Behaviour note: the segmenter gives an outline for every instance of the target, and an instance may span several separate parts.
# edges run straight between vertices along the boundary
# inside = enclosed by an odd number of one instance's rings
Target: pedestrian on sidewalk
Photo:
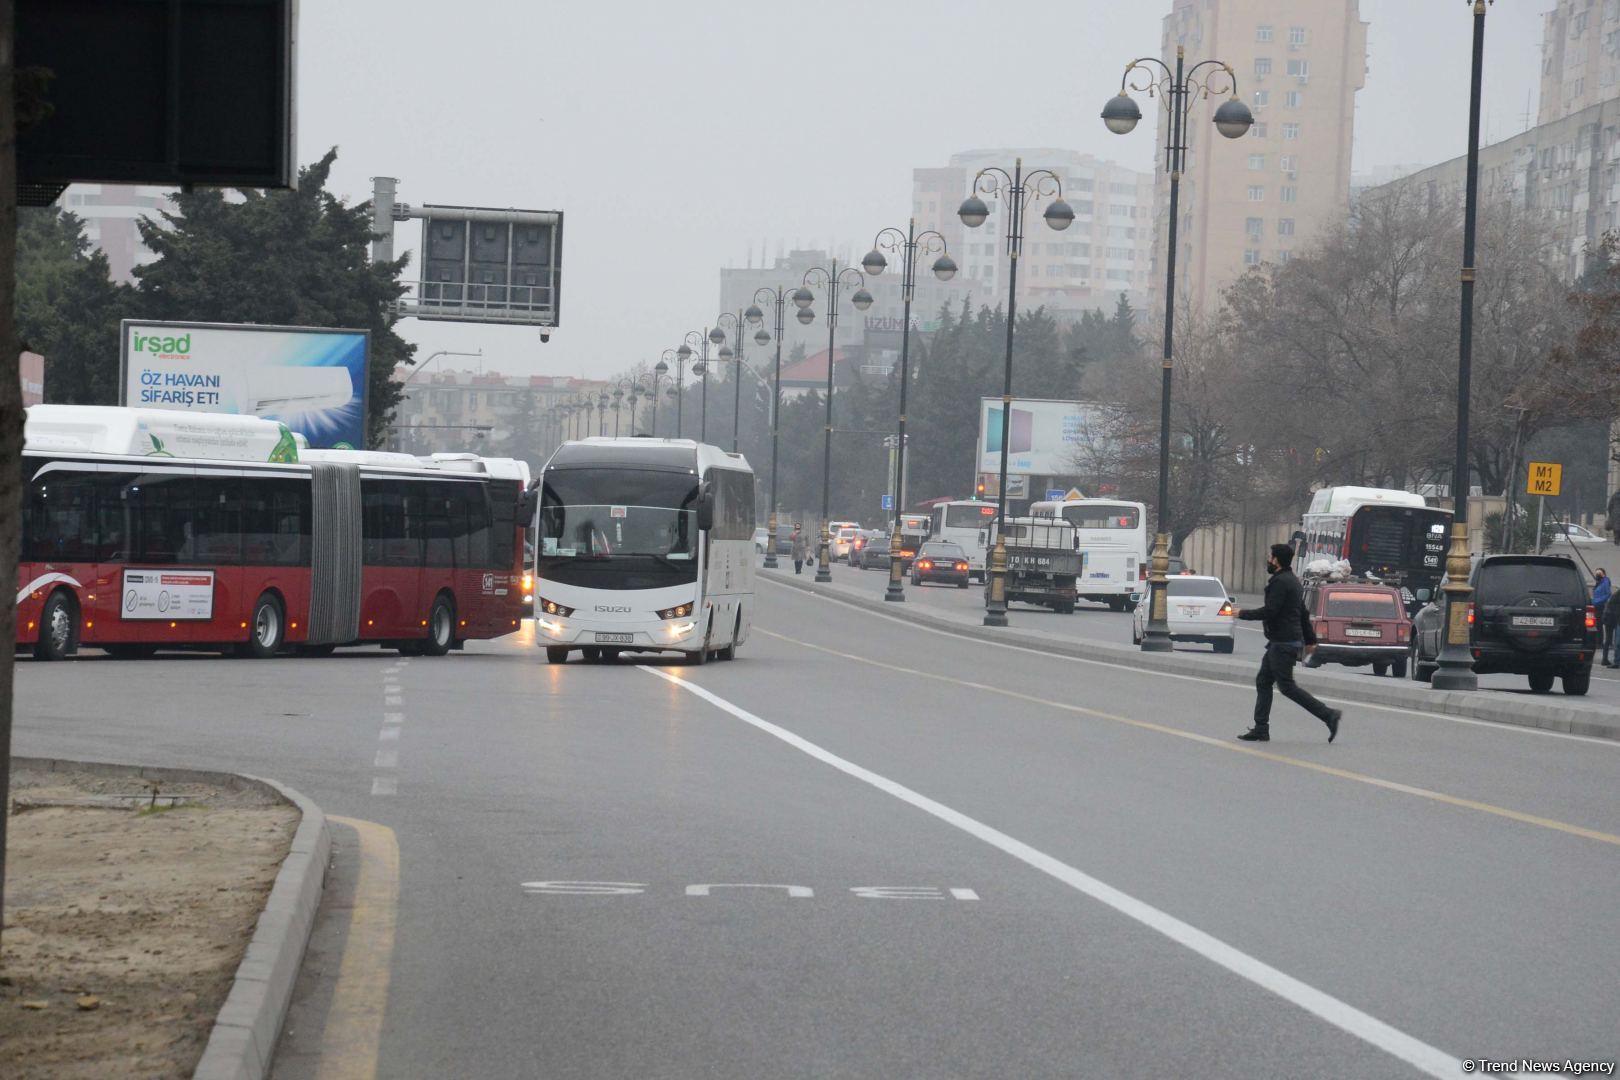
[[[1253,609],[1239,609],[1236,618],[1262,622],[1266,641],[1265,651],[1256,681],[1257,695],[1252,729],[1238,736],[1242,741],[1269,741],[1269,723],[1274,685],[1286,697],[1326,724],[1330,744],[1336,738],[1342,713],[1327,706],[1296,684],[1293,674],[1295,664],[1315,649],[1317,640],[1304,602],[1301,583],[1291,568],[1295,552],[1288,544],[1272,544],[1267,566],[1270,577],[1264,592],[1264,606]]]
[[[808,548],[807,541],[802,529],[802,523],[795,523],[791,543],[791,550],[796,574],[802,574],[802,570],[808,554]]]
[[[1620,602],[1612,594],[1612,580],[1607,574],[1605,569],[1600,567],[1595,570],[1595,581],[1591,595],[1591,603],[1597,619],[1600,651],[1600,662],[1607,667],[1615,667],[1612,655],[1615,645],[1615,616],[1620,614]]]

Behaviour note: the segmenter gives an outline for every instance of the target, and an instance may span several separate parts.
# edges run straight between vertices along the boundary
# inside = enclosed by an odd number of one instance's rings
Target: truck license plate
[[[625,633],[596,632],[594,636],[594,642],[608,644],[629,644],[633,642],[633,634]]]
[[[1552,616],[1513,616],[1511,621],[1513,626],[1522,627],[1550,628],[1556,626],[1556,618]]]
[[[1380,630],[1376,629],[1368,629],[1351,627],[1344,630],[1347,636],[1367,638],[1381,638],[1382,634]]]

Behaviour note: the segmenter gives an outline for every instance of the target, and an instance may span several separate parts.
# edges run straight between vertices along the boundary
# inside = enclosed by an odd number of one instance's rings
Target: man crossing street
[[[1274,685],[1285,696],[1321,720],[1328,728],[1328,742],[1333,742],[1337,735],[1342,713],[1325,705],[1294,682],[1293,667],[1315,647],[1317,640],[1304,602],[1301,583],[1291,568],[1294,550],[1286,544],[1273,544],[1268,561],[1269,580],[1264,593],[1264,607],[1238,610],[1237,618],[1263,622],[1266,649],[1256,681],[1257,695],[1252,729],[1238,736],[1241,741],[1269,742],[1269,723]]]

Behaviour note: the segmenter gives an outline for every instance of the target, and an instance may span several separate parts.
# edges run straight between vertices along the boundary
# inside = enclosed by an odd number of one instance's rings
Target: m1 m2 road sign
[[[1534,496],[1555,497],[1561,495],[1561,481],[1562,467],[1561,463],[1529,462],[1527,472],[1527,494]]]

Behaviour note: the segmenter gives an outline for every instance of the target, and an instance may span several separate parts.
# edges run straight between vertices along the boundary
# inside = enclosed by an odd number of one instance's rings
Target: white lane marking
[[[379,732],[379,741],[398,741],[401,729],[396,726],[385,726]]]
[[[60,573],[48,573],[33,580],[18,591],[15,604],[20,605],[21,601],[34,591],[48,584],[60,582],[71,585],[76,588],[83,587],[80,582],[68,575]]]
[[[397,695],[389,695],[385,696],[384,701],[385,706],[398,707],[402,705],[402,696]]]
[[[383,721],[384,725],[397,725],[402,723],[404,718],[404,714],[396,712],[389,712],[384,714]]]
[[[1461,1061],[1332,996],[1301,981],[1184,922],[994,828],[833,753],[722,698],[696,684],[656,668],[639,665],[640,669],[682,688],[719,709],[819,761],[904,802],[992,846],[1163,935],[1220,966],[1433,1077],[1451,1080],[1460,1074]]]
[[[1620,749],[1620,740],[1598,738],[1429,711],[1419,707],[1388,706],[1340,696],[1329,691],[1315,694],[1322,700],[1408,716],[1418,716],[1487,729],[1494,732],[1550,737],[1604,746],[1612,750]],[[816,593],[803,595],[849,608],[871,617],[896,623],[915,631],[947,637],[967,643],[1018,652],[1065,662],[1102,667],[1141,675],[1144,670],[1124,663],[1071,656],[1031,647],[987,640],[952,631],[922,625],[868,609],[838,597]],[[1165,672],[1152,672],[1155,678],[1177,680],[1246,691],[1245,685],[1207,677]],[[770,583],[788,590],[794,587],[777,582]],[[765,575],[756,575],[756,581],[771,581]]]
[[[393,777],[376,777],[373,781],[371,794],[375,796],[384,795],[397,795],[397,779]]]
[[[374,767],[381,769],[392,769],[398,767],[398,751],[393,749],[378,749],[374,761]]]
[[[950,891],[955,899],[962,900],[979,900],[980,898],[974,890],[965,888],[951,888]]]

